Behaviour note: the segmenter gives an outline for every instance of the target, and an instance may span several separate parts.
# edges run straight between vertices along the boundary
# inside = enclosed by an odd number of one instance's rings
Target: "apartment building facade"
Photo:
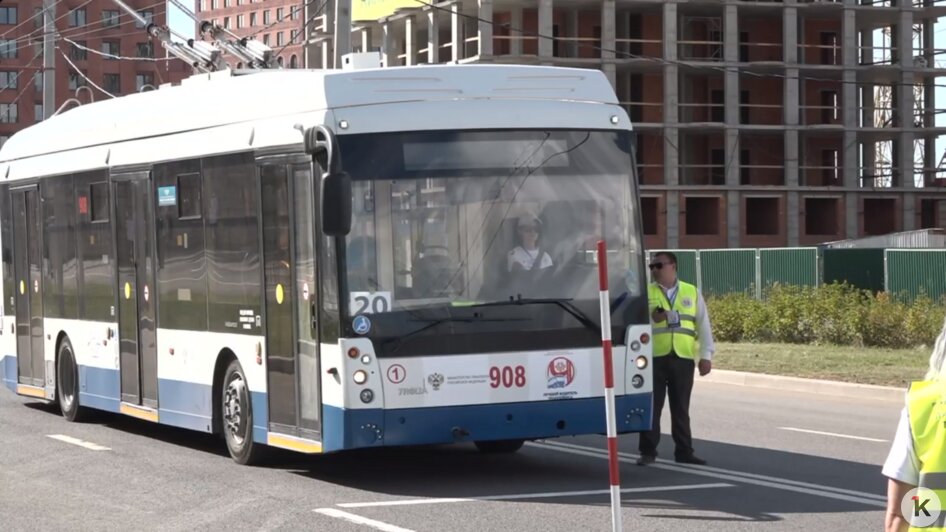
[[[934,45],[934,23],[946,13],[945,0],[808,0],[798,1],[695,0],[686,2],[649,0],[450,0],[446,1],[386,0],[387,13],[378,17],[378,1],[354,0],[353,50],[381,50],[385,66],[454,62],[491,62],[553,65],[601,69],[611,81],[637,128],[638,177],[642,190],[642,216],[648,247],[693,248],[795,246],[910,229],[946,226],[946,173],[942,169],[944,121],[936,119],[946,105],[937,105],[935,79],[946,74],[946,62]],[[316,30],[308,42],[324,56],[332,43]]]
[[[0,5],[0,146],[16,132],[51,115],[71,98],[83,103],[110,97],[102,90],[116,96],[128,94],[164,83],[181,81],[191,70],[179,60],[167,61],[161,44],[149,36],[143,25],[122,10],[112,0],[70,1],[56,2],[53,7],[55,58],[52,77],[55,83],[55,108],[45,109],[43,103],[44,81],[44,20],[42,0],[5,0]],[[135,9],[146,19],[161,25],[165,24],[166,3],[152,0],[126,0],[126,4]]]

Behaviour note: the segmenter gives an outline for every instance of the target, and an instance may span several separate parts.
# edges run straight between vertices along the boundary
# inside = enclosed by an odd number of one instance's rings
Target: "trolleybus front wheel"
[[[228,366],[221,388],[221,415],[222,426],[229,453],[236,462],[242,465],[250,465],[261,462],[265,449],[263,445],[253,441],[253,422],[250,395],[245,375],[238,361],[234,359]]]
[[[479,441],[474,442],[480,452],[492,454],[501,454],[514,453],[520,449],[524,444],[524,440],[518,439],[513,439],[511,440]]]
[[[70,422],[80,422],[88,417],[88,409],[80,406],[78,391],[79,385],[78,372],[73,349],[68,338],[64,338],[60,345],[57,360],[57,368],[56,395],[62,414]]]

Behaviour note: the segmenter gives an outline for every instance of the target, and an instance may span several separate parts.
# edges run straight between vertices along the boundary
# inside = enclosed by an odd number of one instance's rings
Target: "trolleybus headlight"
[[[360,352],[358,348],[356,347],[351,347],[348,351],[347,353],[350,358],[354,359],[359,357],[360,356]]]
[[[637,351],[641,348],[641,343],[635,340],[631,342],[630,346],[631,350],[636,352]]]
[[[363,403],[369,403],[373,401],[374,395],[373,391],[370,389],[363,389],[360,393],[360,398]]]
[[[371,359],[370,355],[366,354],[362,356],[361,361],[363,364],[367,365],[371,363]]]
[[[640,388],[644,385],[644,381],[643,377],[639,375],[635,375],[632,379],[632,386],[635,388]]]
[[[641,343],[645,345],[649,343],[650,339],[650,335],[646,333],[643,333],[640,337],[640,339]]]
[[[366,383],[368,379],[367,373],[363,370],[358,370],[353,373],[353,379],[356,384],[361,385]]]
[[[644,356],[638,356],[635,362],[638,369],[642,370],[646,368],[648,364],[648,359]]]

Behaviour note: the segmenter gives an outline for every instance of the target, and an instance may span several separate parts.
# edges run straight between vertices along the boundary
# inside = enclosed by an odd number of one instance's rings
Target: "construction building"
[[[946,174],[940,164],[945,144],[936,142],[946,131],[935,94],[935,78],[946,74],[946,64],[934,44],[934,24],[946,11],[946,0],[743,1],[735,0],[658,1],[654,0],[494,0],[429,2],[425,0],[353,0],[353,51],[381,50],[384,66],[453,62],[490,62],[551,65],[603,69],[637,127],[638,177],[642,186],[643,222],[649,248],[700,248],[793,246],[928,227],[946,227]],[[311,58],[331,57],[332,6],[313,22],[309,42]]]
[[[74,99],[70,104],[85,103],[156,87],[160,84],[179,81],[191,73],[191,69],[178,59],[168,60],[160,43],[151,38],[143,25],[110,0],[73,1],[49,1],[55,31],[50,40],[55,47],[49,68],[44,67],[44,0],[4,0],[0,5],[0,146],[15,132],[51,116],[69,100]],[[165,25],[166,2],[151,0],[125,0],[126,4],[136,10],[146,19],[160,25]],[[44,106],[44,91],[46,80],[54,83],[50,101],[56,105]]]

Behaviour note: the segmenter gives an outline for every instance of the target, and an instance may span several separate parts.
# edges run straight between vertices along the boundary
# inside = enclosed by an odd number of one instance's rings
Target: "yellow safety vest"
[[[930,489],[939,497],[941,504],[946,505],[946,381],[920,381],[911,384],[907,399],[910,428],[915,450],[920,464],[919,487]],[[910,527],[909,531],[941,532],[946,530],[946,511],[940,513],[939,517],[935,523],[927,527]],[[912,516],[904,515],[908,520]]]
[[[678,312],[680,317],[680,324],[671,328],[666,320],[654,324],[653,333],[653,357],[664,356],[672,352],[683,358],[693,359],[696,354],[696,316],[698,292],[694,285],[679,281],[674,301],[670,302],[663,290],[657,283],[651,283],[648,288],[649,312],[651,316],[657,307],[661,307],[665,310],[673,310]]]

